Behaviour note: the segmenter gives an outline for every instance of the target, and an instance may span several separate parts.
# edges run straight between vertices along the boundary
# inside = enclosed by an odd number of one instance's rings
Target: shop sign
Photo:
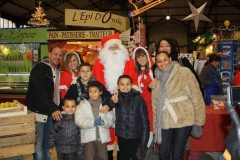
[[[75,30],[77,31],[48,31],[47,34],[47,39],[50,40],[56,40],[73,39],[78,39],[76,40],[85,39],[100,39],[107,36],[114,34],[114,30],[89,30],[79,31]]]
[[[126,25],[127,17],[115,15],[110,12],[100,12],[85,10],[67,9],[65,9],[65,25],[76,26],[86,26],[95,27],[110,28],[114,28],[120,31],[125,31],[127,26]]]
[[[0,43],[24,43],[47,42],[47,28],[25,28],[23,29],[6,29],[0,30]]]

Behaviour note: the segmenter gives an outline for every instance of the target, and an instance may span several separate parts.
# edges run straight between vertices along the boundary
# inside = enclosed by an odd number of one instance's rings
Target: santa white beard
[[[129,56],[127,49],[124,46],[120,45],[119,46],[120,50],[110,51],[108,48],[108,47],[103,48],[99,53],[99,58],[104,67],[104,77],[106,85],[106,87],[110,93],[114,93],[117,89],[117,81],[119,77],[119,76],[123,75],[124,70],[126,61],[128,60]]]

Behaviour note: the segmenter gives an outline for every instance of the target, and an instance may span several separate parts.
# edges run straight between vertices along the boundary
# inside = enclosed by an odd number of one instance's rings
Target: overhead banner
[[[4,29],[0,30],[0,43],[24,43],[41,42],[47,42],[47,28],[26,28],[22,29]]]
[[[71,39],[75,39],[79,40],[84,39],[101,39],[101,38],[109,36],[115,33],[114,30],[86,30],[78,31],[80,30],[76,30],[74,31],[48,31],[47,34],[47,40],[58,40]]]
[[[120,31],[125,31],[127,26],[126,25],[127,17],[120,16],[113,14],[110,12],[100,12],[85,10],[69,9],[65,9],[65,25],[76,26],[86,26],[95,27],[110,28],[114,28]]]

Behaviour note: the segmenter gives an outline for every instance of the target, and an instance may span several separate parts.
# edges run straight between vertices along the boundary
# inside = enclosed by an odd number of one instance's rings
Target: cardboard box
[[[36,129],[35,122],[35,117],[34,113],[28,111],[27,115],[21,115],[5,117],[0,117],[0,159],[5,158],[14,157],[24,155],[31,154],[35,152],[34,145],[36,141],[36,137],[35,133]]]

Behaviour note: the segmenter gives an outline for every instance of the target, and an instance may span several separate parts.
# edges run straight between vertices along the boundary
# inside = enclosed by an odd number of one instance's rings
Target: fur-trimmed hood
[[[136,56],[136,52],[138,49],[142,49],[145,53],[147,57],[148,60],[147,64],[148,62],[149,69],[149,73],[148,73],[153,81],[154,76],[153,75],[152,67],[154,63],[152,59],[150,54],[148,52],[144,47],[136,47],[134,51],[132,57],[134,61],[135,65],[137,65],[137,63],[135,59],[136,59],[135,56]],[[141,74],[139,75],[138,76],[138,82],[139,90],[142,94],[143,91],[141,89],[142,83],[141,85],[141,80],[143,76],[146,76]],[[143,70],[145,68],[144,66]]]

